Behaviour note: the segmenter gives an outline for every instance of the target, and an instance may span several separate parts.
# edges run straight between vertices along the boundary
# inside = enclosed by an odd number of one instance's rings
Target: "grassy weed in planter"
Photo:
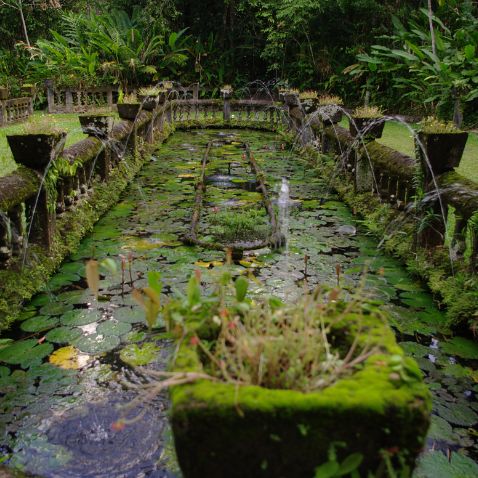
[[[399,450],[400,460],[393,464],[398,467],[412,466],[423,445],[429,422],[430,396],[415,362],[404,356],[379,309],[356,294],[346,302],[340,300],[340,290],[318,290],[304,296],[294,304],[288,305],[275,298],[256,303],[246,299],[247,281],[242,276],[234,282],[234,296],[227,293],[231,288],[231,277],[225,273],[214,292],[206,297],[202,297],[198,275],[190,280],[187,297],[171,301],[165,309],[165,319],[181,339],[174,367],[175,372],[206,374],[213,378],[171,388],[172,422],[178,459],[185,478],[198,477],[312,477],[316,468],[327,462],[330,444],[338,442],[348,445],[338,452],[340,461],[354,453],[363,456],[362,471],[375,471],[382,460],[381,449]]]

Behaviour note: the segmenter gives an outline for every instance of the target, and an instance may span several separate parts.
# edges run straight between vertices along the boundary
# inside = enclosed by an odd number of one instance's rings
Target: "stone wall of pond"
[[[28,167],[20,166],[12,173],[0,179],[0,326],[9,322],[18,313],[22,302],[37,292],[66,256],[76,249],[79,242],[103,213],[117,201],[121,192],[141,167],[145,159],[176,127],[184,128],[222,125],[226,126],[259,128],[273,130],[284,122],[282,110],[271,102],[257,101],[218,102],[192,99],[168,101],[151,111],[140,110],[134,121],[124,120],[118,123],[105,138],[94,134],[64,150],[60,156],[45,169],[45,165]]]
[[[375,141],[363,141],[354,137],[345,129],[336,124],[326,127],[318,123],[313,126],[319,151],[335,158],[328,172],[335,178],[334,185],[348,201],[351,207],[361,212],[379,234],[383,234],[386,246],[391,252],[400,256],[413,272],[425,279],[439,300],[448,307],[449,319],[452,326],[475,328],[477,324],[476,313],[478,309],[478,184],[460,175],[451,168],[447,171],[430,176],[420,160],[400,153]]]

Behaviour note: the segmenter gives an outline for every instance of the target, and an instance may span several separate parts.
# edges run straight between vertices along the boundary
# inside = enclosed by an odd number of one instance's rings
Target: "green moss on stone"
[[[345,456],[355,452],[365,454],[364,470],[375,470],[380,461],[380,449],[398,447],[407,462],[412,464],[423,446],[428,427],[431,402],[429,391],[422,381],[417,364],[412,360],[404,357],[390,329],[383,322],[375,322],[359,335],[360,340],[380,345],[381,351],[368,358],[363,367],[352,375],[343,378],[324,390],[312,393],[306,393],[290,390],[272,390],[254,386],[244,386],[203,380],[191,384],[175,387],[171,390],[172,408],[172,422],[178,459],[185,478],[260,477],[310,478],[315,468],[327,460],[327,452],[332,442],[346,442]],[[203,368],[195,348],[184,341],[180,348],[174,367],[175,371],[201,372]],[[395,380],[390,364],[391,355],[402,357],[404,367],[407,371],[407,381]]]

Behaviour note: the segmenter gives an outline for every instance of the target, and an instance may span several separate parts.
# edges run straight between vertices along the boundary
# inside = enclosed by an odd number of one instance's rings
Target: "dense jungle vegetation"
[[[478,123],[478,37],[477,2],[470,0],[251,0],[202,1],[178,0],[109,0],[92,2],[83,0],[0,0],[0,32],[3,40],[0,49],[0,85],[8,84],[13,94],[22,83],[39,83],[52,77],[59,86],[92,86],[115,83],[126,89],[137,84],[147,84],[166,78],[187,84],[199,81],[203,87],[216,93],[221,84],[231,83],[237,90],[259,79],[273,84],[281,81],[302,89],[311,88],[330,91],[341,95],[348,104],[361,102],[365,95],[393,112],[416,113],[438,112],[441,116],[451,117],[455,108],[463,109],[467,124],[472,125]]]

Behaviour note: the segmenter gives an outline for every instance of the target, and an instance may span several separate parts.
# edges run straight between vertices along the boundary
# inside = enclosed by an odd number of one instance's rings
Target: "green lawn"
[[[398,122],[388,121],[385,126],[383,135],[379,142],[383,144],[410,156],[414,157],[414,144],[412,132],[404,125]],[[464,176],[478,182],[478,133],[470,133],[461,163],[457,171]],[[341,121],[341,126],[348,128],[348,122],[346,119]],[[413,127],[416,125],[410,125]]]
[[[76,143],[86,137],[81,130],[77,114],[64,114],[46,115],[43,113],[35,112],[30,121],[48,121],[65,129],[68,133],[66,141],[66,146]],[[7,142],[6,135],[11,134],[19,133],[23,132],[24,123],[22,123],[0,128],[0,176],[3,176],[13,171],[17,166],[13,159]]]

